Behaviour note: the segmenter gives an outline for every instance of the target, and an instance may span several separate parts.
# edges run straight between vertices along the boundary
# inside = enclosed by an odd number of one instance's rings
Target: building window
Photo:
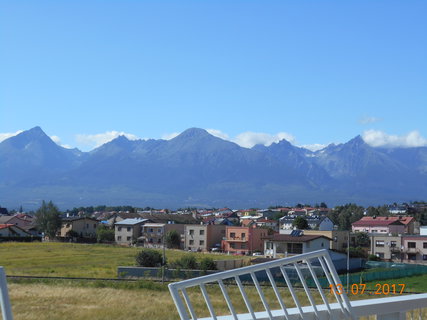
[[[236,233],[232,232],[231,231],[230,236],[233,240],[235,238],[235,234]]]
[[[423,242],[423,248],[426,249],[427,249],[427,242]]]
[[[157,231],[160,235],[162,233],[162,229],[159,228]]]
[[[241,245],[241,249],[246,249],[247,248],[246,243],[242,243]]]
[[[205,231],[206,230],[201,229],[199,232],[200,235],[204,235]]]
[[[122,229],[122,227],[118,227],[118,231],[121,231]]]
[[[194,229],[190,229],[189,231],[189,235],[194,235]]]
[[[295,254],[299,254],[303,253],[303,247],[302,243],[287,243],[287,252],[290,253]]]
[[[416,254],[408,254],[408,260],[416,260]]]
[[[153,233],[154,229],[153,231],[153,228],[149,228],[148,231],[149,233]]]
[[[162,239],[160,238],[156,241],[160,244]]]
[[[192,245],[194,245],[194,240],[190,239],[192,240],[189,240],[189,244]]]
[[[384,247],[384,240],[376,240],[376,247]]]
[[[392,247],[396,247],[397,246],[397,242],[395,241],[391,241],[390,247],[391,246]]]
[[[427,255],[423,255],[423,260],[426,261],[427,261]]]
[[[408,242],[408,248],[416,248],[416,242]]]
[[[131,237],[129,235],[127,238],[127,241],[130,241],[131,239]]]
[[[127,232],[130,232],[131,231],[131,227],[127,227]]]
[[[235,247],[235,243],[230,243],[230,248],[235,249],[236,245]]]
[[[96,224],[95,225],[94,223],[93,228],[96,228]]]
[[[377,256],[382,259],[384,259],[384,253],[377,253]]]
[[[204,246],[204,240],[200,240],[199,243],[200,246]]]
[[[122,237],[120,236],[118,236],[117,239],[117,241],[121,241]]]
[[[245,240],[246,235],[247,234],[243,233],[241,235],[242,240]]]

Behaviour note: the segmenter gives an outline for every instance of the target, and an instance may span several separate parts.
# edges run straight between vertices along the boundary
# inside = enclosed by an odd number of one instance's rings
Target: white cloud
[[[18,135],[18,134],[23,132],[23,130],[19,130],[14,133],[0,133],[0,142],[1,142],[11,137]]]
[[[363,133],[362,137],[366,143],[374,147],[414,147],[427,146],[427,139],[423,138],[418,131],[412,131],[405,135],[400,136],[396,135],[389,135],[384,132],[376,130],[368,130]]]
[[[76,141],[80,144],[87,146],[94,147],[98,147],[118,137],[123,135],[124,136],[130,140],[135,140],[139,139],[137,136],[129,133],[114,131],[108,131],[108,132],[96,134],[77,134],[76,137]]]
[[[229,136],[225,133],[222,132],[222,131],[214,129],[206,129],[206,131],[212,135],[222,139],[225,140],[229,140]]]
[[[165,140],[170,140],[178,136],[181,133],[175,132],[173,133],[169,133],[162,135],[162,139]]]
[[[236,136],[232,141],[243,147],[250,148],[257,144],[261,144],[267,146],[271,145],[272,143],[276,143],[281,140],[285,139],[293,144],[295,143],[295,139],[292,135],[285,132],[280,132],[274,135],[266,133],[250,132],[245,132]]]
[[[326,146],[327,148],[327,145],[321,144],[310,144],[306,145],[302,145],[301,147],[305,148],[306,149],[310,150],[314,152],[325,148]]]
[[[54,136],[50,136],[50,137],[56,144],[60,144],[60,138],[58,136],[52,135]]]
[[[363,125],[370,124],[381,121],[382,119],[375,117],[366,116],[362,118],[359,121],[359,123]]]

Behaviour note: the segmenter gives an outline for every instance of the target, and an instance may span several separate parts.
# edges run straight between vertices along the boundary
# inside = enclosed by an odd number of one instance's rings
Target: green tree
[[[175,261],[175,265],[180,268],[183,269],[197,269],[198,267],[198,265],[195,256],[191,254],[186,254],[179,259]]]
[[[107,227],[103,225],[101,225],[96,229],[96,233],[97,241],[98,243],[107,242],[111,242],[115,240],[115,237],[114,230]]]
[[[165,240],[167,248],[172,248],[179,249],[181,244],[181,237],[179,233],[175,230],[170,230],[172,231],[167,232],[165,236]]]
[[[52,201],[50,201],[47,203],[43,200],[41,207],[37,211],[35,215],[36,219],[36,224],[39,231],[42,232],[50,238],[48,239],[53,239],[56,235],[57,231],[61,228],[61,221],[60,212],[58,208],[54,205]]]
[[[300,216],[297,216],[292,223],[292,225],[298,229],[304,230],[302,229],[308,229],[309,227],[308,223],[306,219]]]
[[[355,238],[355,243],[357,247],[368,247],[370,243],[370,239],[367,233],[363,232],[357,232]]]
[[[136,264],[137,266],[148,267],[158,267],[162,265],[162,256],[160,252],[152,249],[144,249],[136,255]]]

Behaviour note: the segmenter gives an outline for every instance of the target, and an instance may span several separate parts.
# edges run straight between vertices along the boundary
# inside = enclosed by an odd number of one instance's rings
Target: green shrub
[[[203,257],[200,262],[200,266],[199,266],[201,270],[217,270],[216,265],[213,259],[209,257]]]
[[[136,264],[137,266],[148,267],[158,267],[162,265],[162,261],[163,261],[162,255],[158,251],[151,249],[144,249],[136,255]]]
[[[183,269],[198,269],[198,265],[195,257],[193,256],[195,255],[187,254],[175,261],[174,266]]]

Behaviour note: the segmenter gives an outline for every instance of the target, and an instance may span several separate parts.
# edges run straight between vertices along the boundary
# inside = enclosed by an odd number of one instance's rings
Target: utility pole
[[[350,261],[350,230],[348,233],[347,250],[347,295],[349,292],[349,277]]]
[[[164,283],[165,275],[165,263],[166,259],[165,242],[165,227],[163,227],[163,234],[162,238],[163,242],[163,249],[162,266],[162,284]]]

